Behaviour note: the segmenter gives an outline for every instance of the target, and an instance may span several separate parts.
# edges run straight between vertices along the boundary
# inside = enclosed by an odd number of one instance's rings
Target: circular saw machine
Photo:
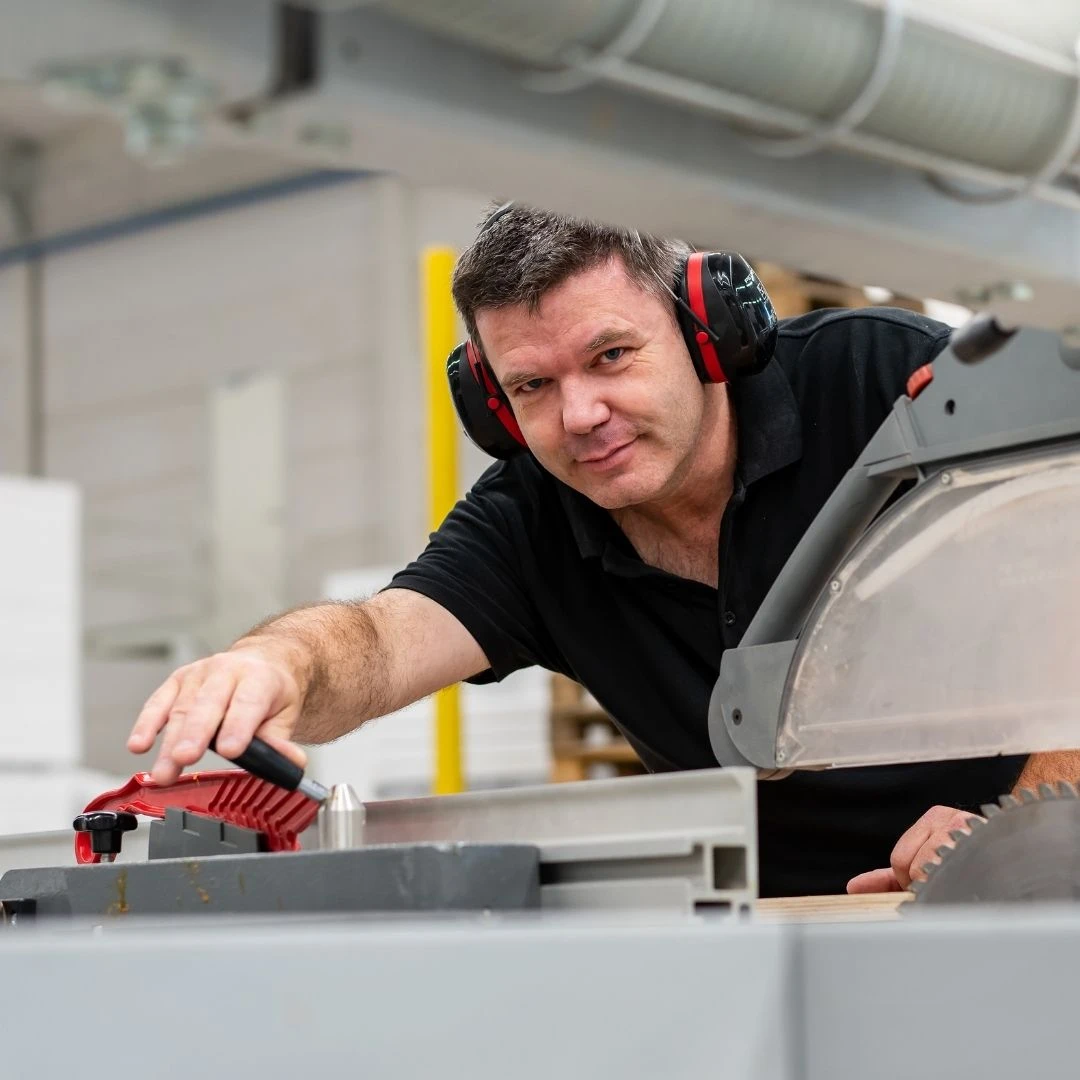
[[[916,762],[1080,748],[1080,546],[1072,539],[1080,533],[1080,351],[1051,332],[1005,329],[984,315],[957,331],[932,366],[921,369],[814,521],[782,570],[739,646],[726,652],[710,706],[710,738],[722,765],[754,765],[760,777],[782,777],[791,770]],[[1080,894],[1080,801],[1071,787],[1044,787],[1019,799],[1007,795],[954,840],[918,891],[919,902],[1074,898]]]

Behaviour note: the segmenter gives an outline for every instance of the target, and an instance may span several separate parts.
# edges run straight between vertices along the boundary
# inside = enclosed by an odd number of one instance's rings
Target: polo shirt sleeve
[[[506,466],[493,466],[449,513],[418,558],[394,576],[387,588],[406,588],[429,597],[456,617],[477,641],[489,663],[489,669],[467,681],[474,682],[498,681],[514,671],[536,664],[558,670],[556,651],[532,599],[525,566],[531,564],[526,492],[518,491]]]

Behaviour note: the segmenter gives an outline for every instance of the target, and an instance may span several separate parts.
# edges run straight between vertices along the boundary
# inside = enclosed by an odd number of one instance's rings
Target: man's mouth
[[[594,469],[602,469],[613,466],[621,462],[628,454],[629,448],[636,442],[636,437],[600,453],[577,459],[577,464]]]

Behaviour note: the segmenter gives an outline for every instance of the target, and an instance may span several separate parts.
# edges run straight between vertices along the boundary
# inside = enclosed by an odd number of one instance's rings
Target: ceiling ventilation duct
[[[758,152],[792,158],[834,145],[922,170],[938,187],[959,198],[988,201],[1030,192],[1056,202],[1080,206],[1080,57],[1080,10],[1073,1],[1028,0],[1022,5],[987,4],[984,0],[937,0],[931,7],[898,0],[590,0],[385,0],[381,8],[420,27],[497,53],[521,65],[523,83],[538,92],[572,92],[594,82],[605,82],[721,115],[747,132],[747,146]]]

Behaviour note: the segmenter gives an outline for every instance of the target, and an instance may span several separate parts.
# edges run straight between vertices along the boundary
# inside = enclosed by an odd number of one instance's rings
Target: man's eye
[[[546,381],[544,378],[535,378],[520,385],[518,389],[518,393],[527,393],[534,392],[542,387]]]
[[[609,362],[613,362],[621,358],[625,352],[625,348],[621,347],[614,347],[605,351],[602,355],[602,359]]]

